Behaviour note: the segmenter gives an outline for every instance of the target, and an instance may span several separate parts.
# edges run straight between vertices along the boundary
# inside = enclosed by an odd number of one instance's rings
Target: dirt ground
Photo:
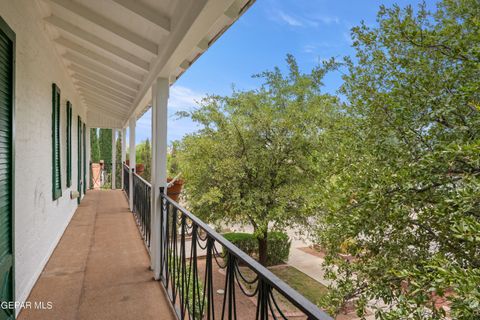
[[[254,319],[256,315],[257,303],[257,296],[251,297],[246,296],[239,287],[237,283],[235,285],[235,296],[236,306],[235,304],[237,319]],[[223,293],[225,286],[226,274],[224,269],[221,269],[214,261],[213,274],[214,300],[213,303],[216,317],[221,317],[223,304],[225,297]],[[275,294],[277,302],[286,316],[290,319],[306,319],[306,317],[294,307],[288,303],[285,299],[279,296],[279,294]],[[202,280],[204,284],[205,269],[206,263],[205,259],[198,259],[198,268],[199,276]],[[241,267],[242,273],[248,280],[252,278],[253,273],[245,272],[246,267]],[[218,262],[223,263],[220,258]],[[273,319],[273,316],[268,317]],[[228,313],[224,315],[227,317]],[[227,305],[227,311],[228,309],[228,303]]]
[[[304,252],[315,256],[323,259],[325,256],[325,252],[313,249],[312,247],[300,247],[298,249]]]

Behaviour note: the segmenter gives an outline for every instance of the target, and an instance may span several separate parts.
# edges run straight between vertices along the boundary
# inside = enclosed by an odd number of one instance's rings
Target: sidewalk
[[[311,243],[310,241],[302,239],[296,234],[295,230],[288,230],[287,233],[292,241],[289,258],[287,264],[292,266],[304,273],[325,286],[329,286],[332,282],[332,281],[325,279],[325,271],[322,266],[324,259],[300,250],[300,248],[308,247]],[[253,232],[253,228],[250,226],[228,226],[233,230],[237,232]]]
[[[287,232],[292,240],[291,248],[288,263],[288,265],[292,266],[309,276],[323,285],[328,286],[334,282],[331,280],[325,279],[325,271],[323,265],[324,259],[313,254],[311,254],[301,250],[301,248],[305,248],[310,246],[311,242],[303,240],[298,238],[293,231]],[[335,319],[339,320],[355,320],[359,319],[354,312],[353,313],[341,314]],[[372,313],[364,319],[370,320],[374,320],[375,316],[370,308],[367,309]],[[375,304],[375,302],[371,300],[371,304]]]
[[[310,243],[308,243],[303,240],[298,239],[293,232],[287,232],[292,240],[288,264],[294,267],[317,281],[323,285],[328,286],[332,284],[332,280],[325,279],[325,271],[322,265],[325,260],[319,257],[300,250],[300,248],[308,247]]]

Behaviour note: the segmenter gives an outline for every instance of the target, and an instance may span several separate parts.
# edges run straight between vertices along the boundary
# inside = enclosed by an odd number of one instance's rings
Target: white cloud
[[[315,28],[323,25],[340,24],[341,20],[336,16],[321,15],[317,15],[305,12],[296,14],[288,13],[278,8],[273,9],[269,9],[267,13],[269,18],[274,21],[294,27],[311,27]]]
[[[199,125],[187,118],[179,119],[169,118],[168,123],[168,139],[169,141],[182,139],[185,135],[195,132],[199,129]]]
[[[170,89],[170,95],[168,105],[169,114],[168,125],[168,140],[180,139],[186,134],[190,133],[196,130],[198,126],[188,119],[178,119],[173,115],[178,111],[186,111],[195,108],[205,95],[197,92],[187,87],[174,85]],[[149,109],[142,117],[137,120],[136,125],[136,139],[137,143],[146,139],[151,139],[151,109]]]
[[[339,45],[335,43],[325,42],[327,41],[324,41],[320,42],[314,42],[306,44],[302,47],[302,51],[305,53],[315,53],[320,50],[322,49],[329,48],[334,48],[339,47]]]
[[[205,96],[205,94],[202,94],[191,89],[183,86],[177,86],[175,85],[171,87],[168,108],[173,111],[186,110],[198,106],[198,104]]]
[[[198,125],[187,118],[178,119],[178,118],[174,116],[175,112],[180,111],[188,111],[198,106],[200,101],[207,95],[195,91],[187,87],[175,85],[171,87],[168,107],[170,115],[168,121],[168,140],[170,141],[180,139],[187,134],[194,132],[198,129]]]
[[[280,20],[286,23],[291,26],[295,27],[299,27],[304,25],[302,22],[295,18],[291,16],[280,10],[278,10],[277,15],[279,20]]]
[[[332,24],[340,24],[340,19],[336,16],[326,16],[322,15],[320,16],[316,16],[311,20],[316,21],[325,24],[329,25]]]
[[[303,50],[303,52],[308,53],[313,53],[315,52],[317,47],[315,45],[307,44],[308,45],[304,45]]]

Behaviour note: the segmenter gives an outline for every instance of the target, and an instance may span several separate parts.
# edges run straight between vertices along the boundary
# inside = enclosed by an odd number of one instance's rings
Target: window
[[[72,139],[72,135],[71,131],[72,123],[72,106],[70,102],[71,101],[67,101],[67,110],[66,108],[67,114],[67,126],[66,124],[67,130],[66,140],[67,152],[67,171],[66,184],[67,188],[71,187],[72,171],[72,145],[71,147]]]
[[[60,147],[60,90],[54,82],[52,85],[52,190],[53,200],[60,198],[62,193],[61,186],[61,170]]]

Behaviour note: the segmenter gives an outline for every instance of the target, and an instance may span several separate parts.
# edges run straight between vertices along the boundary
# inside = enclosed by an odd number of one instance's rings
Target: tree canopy
[[[122,179],[123,169],[122,158],[121,160],[122,154],[122,139],[124,139],[123,135],[121,133],[117,135],[116,144],[116,169],[115,176],[116,188],[120,189],[124,187],[121,185]]]
[[[183,114],[199,124],[201,128],[198,132],[185,136],[178,149],[178,156],[186,183],[188,204],[197,215],[210,222],[235,223],[251,225],[259,241],[259,261],[266,264],[266,242],[269,230],[283,230],[289,226],[306,222],[306,217],[312,212],[306,200],[307,190],[313,178],[312,159],[319,130],[331,123],[325,120],[337,102],[336,98],[320,93],[321,80],[326,71],[322,68],[317,68],[308,74],[301,74],[293,57],[289,56],[287,60],[290,72],[285,76],[278,68],[258,75],[265,83],[257,90],[241,92],[236,91],[229,97],[211,96],[203,100],[200,107],[191,113]]]
[[[146,140],[141,142],[137,145],[136,146],[136,164],[143,164],[144,166],[144,170],[142,174],[142,177],[148,181],[152,180],[151,179],[151,162],[152,156],[151,151],[151,147],[149,139],[147,138]]]
[[[100,150],[99,146],[97,128],[91,128],[90,131],[90,143],[91,157],[91,161],[97,164],[100,160]]]
[[[104,160],[107,164],[112,162],[112,129],[108,129],[102,128],[100,129],[99,130],[99,138],[98,142],[100,155],[100,160]]]
[[[314,240],[325,250],[325,269],[334,283],[324,305],[332,313],[337,313],[345,303],[353,301],[359,315],[364,316],[367,305],[374,308],[379,319],[480,319],[480,2],[476,0],[442,0],[432,12],[422,3],[418,8],[393,6],[380,8],[376,26],[361,25],[352,29],[356,56],[339,62],[332,60],[306,74],[302,74],[291,55],[287,60],[289,68],[286,75],[277,68],[261,74],[264,83],[258,90],[235,92],[229,97],[211,96],[205,99],[197,110],[184,114],[200,124],[201,130],[185,137],[178,148],[178,159],[186,182],[187,200],[194,213],[211,222],[252,224],[260,243],[266,239],[269,230],[282,229],[299,224],[309,227]],[[339,97],[320,93],[322,78],[328,70],[337,69],[344,73]]]
[[[327,264],[337,284],[330,297],[334,313],[346,300],[355,299],[360,315],[366,304],[375,300],[383,301],[389,308],[379,308],[377,315],[383,319],[435,319],[445,317],[445,310],[439,306],[437,297],[448,297],[452,317],[458,319],[480,319],[480,57],[480,2],[475,0],[456,1],[446,0],[439,3],[436,11],[431,14],[423,4],[419,8],[381,7],[378,16],[378,27],[360,26],[352,30],[356,60],[345,59],[347,70],[341,92],[346,98],[345,117],[327,134],[331,143],[322,145],[316,187],[318,210],[317,238],[327,251]],[[349,261],[339,258],[339,253],[346,253],[355,257]]]

